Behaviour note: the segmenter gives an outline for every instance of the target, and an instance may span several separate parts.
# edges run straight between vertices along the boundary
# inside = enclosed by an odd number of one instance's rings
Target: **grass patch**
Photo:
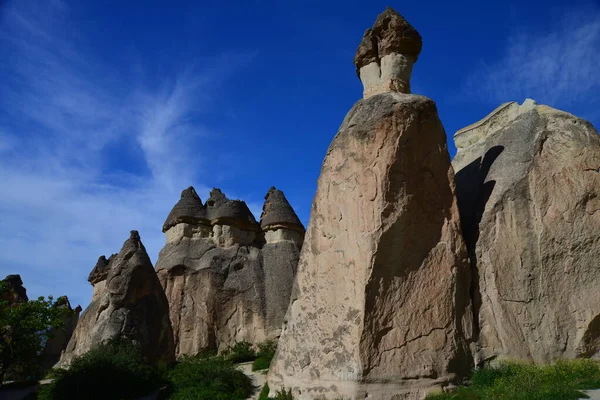
[[[206,359],[188,357],[184,359],[171,370],[168,376],[171,383],[172,394],[169,398],[175,400],[245,400],[253,393],[254,388],[249,378],[243,373],[235,369],[230,362],[219,357]]]
[[[68,370],[60,369],[52,371],[53,382],[42,386],[38,396],[38,400],[69,400],[86,399],[90,400],[115,399],[128,399],[147,395],[166,383],[158,367],[147,365],[139,347],[126,341],[114,340],[97,346],[82,356],[74,360]]]
[[[269,341],[259,345],[259,350],[257,353],[257,357],[254,361],[252,365],[252,371],[264,370],[269,368],[271,362],[274,357],[277,346],[277,342]]]
[[[247,362],[255,360],[258,356],[251,343],[243,341],[242,342],[238,342],[234,345],[229,347],[221,353],[224,359],[232,363],[240,363]]]
[[[427,400],[498,400],[502,399],[521,400],[575,400],[584,396],[581,390],[600,388],[600,364],[594,360],[580,360],[560,361],[550,366],[541,366],[512,362],[506,362],[493,367],[486,367],[475,371],[472,376],[470,385],[459,387],[452,393],[434,394],[427,396]]]

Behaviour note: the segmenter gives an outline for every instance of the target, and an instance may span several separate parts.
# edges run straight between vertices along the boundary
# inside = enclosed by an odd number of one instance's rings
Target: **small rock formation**
[[[472,333],[472,315],[469,296],[470,272],[466,249],[462,238],[454,188],[454,176],[447,149],[445,133],[432,100],[387,87],[384,93],[367,95],[350,109],[330,147],[321,170],[307,234],[300,258],[296,285],[276,353],[269,372],[268,383],[272,390],[291,389],[296,399],[326,398],[421,399],[432,389],[443,387],[470,370],[472,363],[469,346]],[[418,54],[420,47],[419,35],[394,10],[388,9],[378,19],[372,31],[367,31],[355,59],[362,78],[364,65],[378,67],[377,61],[366,64],[365,38],[376,37],[382,69],[387,55]]]
[[[476,362],[482,362],[495,358],[527,359],[539,363],[551,362],[556,359],[600,355],[600,270],[598,266],[600,253],[600,137],[591,124],[568,113],[535,103],[528,99],[521,106],[514,102],[503,104],[482,120],[457,132],[455,138],[458,152],[453,162],[457,179],[457,190],[463,228],[475,275],[473,293],[476,328],[479,334]]]
[[[88,276],[88,281],[92,285],[94,289],[92,301],[102,296],[106,287],[106,281],[110,268],[110,264],[114,259],[117,254],[112,254],[107,261],[105,255],[100,256],[95,266]]]
[[[410,79],[413,65],[417,60],[422,48],[422,42],[420,34],[396,11],[388,7],[384,12],[380,14],[372,28],[366,30],[354,59],[357,73],[364,87],[363,98],[368,98],[377,94],[391,92],[410,93]]]
[[[221,349],[240,341],[259,343],[278,337],[288,303],[304,233],[304,228],[282,192],[273,188],[269,191],[261,225],[257,223],[244,201],[230,200],[218,189],[213,189],[204,205],[192,186],[182,192],[181,198],[169,214],[163,227],[167,245],[161,250],[156,266],[157,273],[169,301],[170,316],[174,331],[177,355],[195,355],[207,349]]]
[[[120,252],[108,260],[102,257],[90,276],[90,282],[96,282],[94,288],[96,296],[80,317],[75,330],[58,364],[67,367],[74,358],[90,350],[92,346],[114,338],[124,338],[139,343],[148,361],[152,363],[157,361],[170,362],[174,361],[174,347],[173,334],[168,313],[168,303],[159,281],[137,231],[131,231],[130,239],[126,240]],[[98,282],[102,282],[105,272],[106,276],[104,289],[96,293]]]
[[[40,365],[41,375],[44,376],[59,360],[63,351],[65,350],[72,335],[76,327],[82,307],[78,306],[74,309],[71,306],[67,296],[60,296],[52,306],[63,311],[61,318],[63,326],[57,329],[53,329],[49,332],[48,339],[45,344],[44,348],[40,355]]]
[[[28,301],[28,297],[26,293],[26,289],[23,287],[23,283],[21,277],[17,273],[12,275],[8,275],[3,281],[8,289],[3,293],[1,299],[8,302],[8,304],[13,304],[26,302]]]

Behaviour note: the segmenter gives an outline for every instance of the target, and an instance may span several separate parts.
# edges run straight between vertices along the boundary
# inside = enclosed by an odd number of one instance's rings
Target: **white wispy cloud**
[[[592,113],[600,104],[600,99],[597,95],[600,91],[600,8],[594,4],[580,8],[574,7],[564,10],[557,10],[556,17],[537,29],[508,32],[506,44],[499,59],[482,62],[473,68],[460,95],[464,98],[496,104],[508,101],[521,101],[528,97],[533,98],[539,102],[558,107],[575,108],[584,113]]]
[[[193,183],[201,194],[210,190],[197,180],[205,160],[191,151],[200,135],[215,135],[199,124],[197,116],[219,85],[254,56],[252,52],[219,55],[201,68],[187,67],[175,76],[165,76],[162,82],[133,81],[108,61],[96,58],[69,21],[69,6],[60,0],[36,1],[21,0],[5,3],[0,12],[0,75],[0,193],[0,275],[20,273],[31,295],[68,294],[74,304],[87,304],[92,294],[86,279],[98,256],[117,252],[131,229],[138,229],[153,261],[164,243],[161,227],[166,214],[178,199],[180,190]]]

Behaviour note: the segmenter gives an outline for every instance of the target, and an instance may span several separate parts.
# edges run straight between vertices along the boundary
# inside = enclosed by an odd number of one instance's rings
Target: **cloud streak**
[[[568,11],[557,17],[557,21],[548,21],[540,31],[515,31],[509,34],[505,47],[499,59],[492,61],[485,61],[475,67],[466,82],[461,96],[466,99],[496,104],[508,101],[520,101],[530,96],[539,102],[558,107],[576,108],[591,112],[600,104],[596,94],[600,91],[600,73],[598,69],[600,62],[600,8],[592,5],[582,9]]]
[[[209,189],[196,180],[206,160],[191,152],[200,137],[214,135],[198,123],[198,116],[219,86],[254,56],[252,52],[220,55],[202,69],[189,68],[156,84],[129,80],[109,62],[95,58],[79,38],[81,34],[69,23],[69,7],[62,1],[43,2],[18,1],[5,5],[0,16],[0,71],[2,75],[0,105],[0,206],[0,275],[20,273],[31,296],[68,294],[74,303],[88,304],[92,291],[85,281],[98,256],[117,252],[131,229],[138,229],[153,261],[164,243],[160,228],[167,213],[177,199],[182,188],[194,183],[198,191],[206,193]]]

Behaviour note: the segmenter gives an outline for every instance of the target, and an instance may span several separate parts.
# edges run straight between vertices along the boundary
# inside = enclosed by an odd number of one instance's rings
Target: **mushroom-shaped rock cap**
[[[110,263],[114,258],[117,254],[113,254],[107,259],[105,255],[100,256],[95,266],[90,273],[88,277],[88,281],[93,285],[106,279],[110,268]]]
[[[191,186],[181,192],[181,198],[175,205],[169,214],[163,226],[163,232],[165,232],[172,227],[180,223],[185,223],[196,224],[203,223],[207,224],[206,211],[200,198],[193,187]]]
[[[207,215],[212,224],[223,224],[236,226],[242,229],[249,230],[259,230],[259,227],[253,215],[244,201],[238,200],[229,200],[220,189],[214,188],[211,192],[206,204],[206,209]]]
[[[379,62],[382,57],[392,53],[398,53],[413,57],[416,62],[422,48],[422,38],[415,28],[410,25],[399,13],[392,8],[388,7],[378,16],[375,23],[372,28],[366,30],[360,45],[354,58],[357,74],[361,68],[373,62]]]
[[[306,230],[282,191],[275,188],[276,187],[271,187],[265,197],[265,201],[261,215],[260,225],[263,230],[267,230],[271,227],[283,227],[303,232]]]
[[[28,297],[26,293],[26,290],[23,286],[23,282],[19,274],[10,274],[3,280],[7,287],[7,292],[2,293],[2,297],[0,300],[4,299],[9,301],[9,304],[19,303],[28,301]]]

